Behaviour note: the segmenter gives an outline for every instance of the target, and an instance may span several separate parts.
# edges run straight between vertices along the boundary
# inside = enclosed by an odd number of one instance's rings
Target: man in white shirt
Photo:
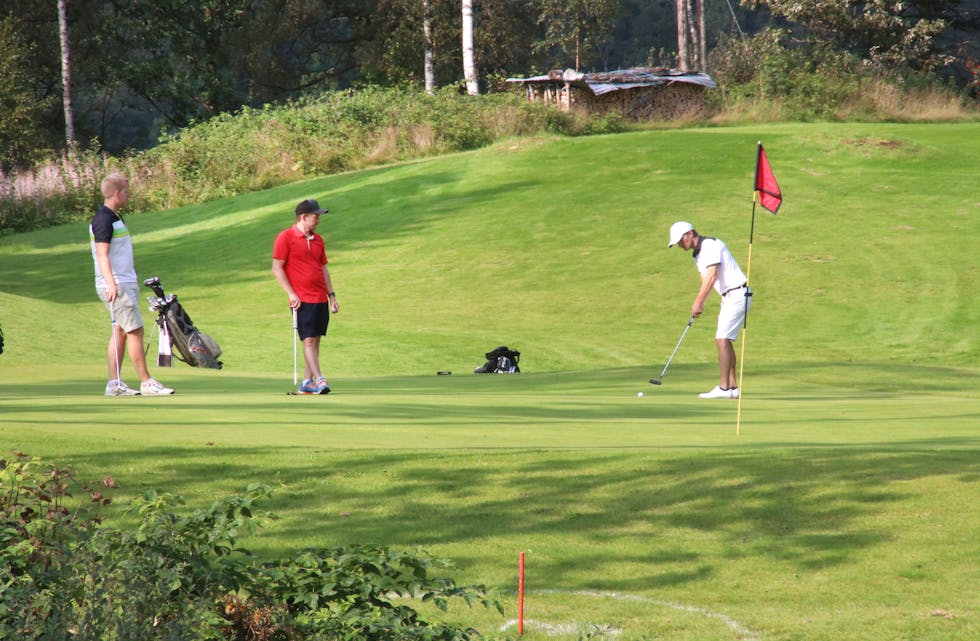
[[[133,245],[128,229],[119,213],[129,200],[129,180],[120,174],[114,172],[104,179],[101,185],[104,202],[93,217],[89,229],[97,293],[109,311],[112,324],[112,330],[107,349],[109,379],[105,391],[105,396],[162,395],[174,394],[174,390],[163,385],[149,375],[143,349],[143,322],[139,307],[139,285],[134,263]],[[128,387],[121,379],[120,371],[124,351],[128,353],[141,383],[139,391]]]
[[[734,345],[751,305],[751,292],[747,286],[747,278],[724,243],[719,239],[701,236],[689,222],[679,221],[670,227],[668,248],[677,245],[686,251],[691,250],[701,279],[701,284],[691,308],[692,317],[698,317],[703,313],[705,301],[713,288],[722,297],[715,340],[718,351],[720,378],[719,384],[708,392],[700,394],[700,398],[739,398],[736,373],[736,358]]]

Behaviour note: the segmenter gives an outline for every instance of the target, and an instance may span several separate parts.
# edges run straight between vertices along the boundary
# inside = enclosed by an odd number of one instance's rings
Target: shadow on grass
[[[917,483],[945,475],[953,485],[977,483],[980,466],[975,450],[943,451],[944,439],[936,438],[927,449],[883,451],[879,448],[770,450],[766,448],[735,454],[607,451],[465,452],[350,452],[267,448],[262,455],[284,462],[274,470],[246,463],[254,453],[247,449],[166,449],[114,452],[106,456],[73,458],[84,467],[136,466],[167,469],[166,490],[180,494],[208,478],[223,490],[231,479],[261,481],[280,488],[266,507],[281,516],[269,539],[255,541],[260,552],[281,553],[284,548],[363,541],[405,546],[452,545],[475,550],[491,541],[521,545],[543,539],[567,541],[573,564],[565,558],[538,559],[536,571],[560,586],[570,574],[593,573],[593,587],[626,590],[681,584],[711,577],[719,563],[747,556],[788,563],[804,571],[841,565],[891,543],[899,533],[875,523],[904,509],[903,503],[915,497]],[[624,581],[622,577],[603,579],[608,564],[641,563],[647,576]],[[464,553],[453,557],[461,565],[481,558]]]
[[[963,497],[975,495],[980,476],[977,435],[963,430],[948,436],[928,422],[930,414],[964,425],[976,424],[949,414],[980,418],[975,403],[943,404],[944,397],[923,396],[915,408],[853,388],[819,387],[810,398],[780,403],[780,390],[797,388],[774,380],[804,368],[830,370],[841,365],[815,363],[772,367],[764,379],[771,391],[760,391],[770,409],[752,420],[769,425],[768,440],[736,442],[717,437],[718,416],[733,407],[703,402],[669,386],[650,392],[658,398],[636,399],[637,384],[646,385],[644,368],[504,376],[398,377],[336,381],[337,393],[325,398],[286,397],[269,378],[200,376],[189,391],[167,399],[58,398],[63,383],[24,381],[0,389],[5,437],[20,429],[27,450],[35,426],[45,427],[46,449],[69,447],[55,464],[68,464],[90,476],[114,475],[129,496],[146,489],[176,493],[198,506],[259,481],[277,490],[265,508],[282,516],[248,545],[262,554],[279,555],[300,547],[368,541],[400,546],[451,546],[458,565],[477,564],[539,542],[550,554],[535,561],[552,586],[579,585],[585,575],[594,589],[639,590],[706,580],[725,563],[746,557],[806,570],[843,566],[876,553],[890,554],[924,488],[939,488],[932,519],[939,524],[961,520]],[[843,420],[842,427],[817,432],[816,442],[782,441],[782,428],[815,425]],[[975,372],[936,369],[925,371],[966,396]],[[863,426],[851,412],[872,416],[878,424],[869,442],[848,442],[848,435]],[[550,430],[554,436],[541,447],[526,447],[523,434]],[[699,365],[679,365],[674,373],[681,389]],[[633,577],[609,576],[609,567],[633,567]],[[665,425],[676,434],[665,440],[649,438]],[[649,435],[631,446],[631,429]],[[923,421],[921,433],[908,428],[909,421]],[[484,448],[483,435],[502,432]],[[891,425],[902,428],[904,437],[890,435]],[[452,448],[440,445],[441,437],[454,439]]]

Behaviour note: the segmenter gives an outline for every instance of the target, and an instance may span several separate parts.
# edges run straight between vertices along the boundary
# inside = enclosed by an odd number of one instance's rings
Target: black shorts
[[[330,316],[329,303],[307,303],[303,302],[297,310],[297,331],[300,338],[302,339],[326,335]]]

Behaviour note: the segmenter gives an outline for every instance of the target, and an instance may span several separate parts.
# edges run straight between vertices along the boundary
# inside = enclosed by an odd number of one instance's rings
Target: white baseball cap
[[[678,243],[683,235],[694,229],[691,223],[683,221],[679,221],[674,223],[670,228],[669,235],[669,241],[668,248],[673,246]]]

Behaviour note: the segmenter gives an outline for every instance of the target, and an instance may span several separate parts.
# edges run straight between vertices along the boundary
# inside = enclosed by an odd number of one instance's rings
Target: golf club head
[[[658,379],[650,379],[649,382],[654,385],[658,385],[658,386],[662,384],[662,381]]]
[[[158,297],[163,298],[164,296],[164,291],[160,282],[159,277],[151,277],[144,280],[143,285],[151,289]]]

